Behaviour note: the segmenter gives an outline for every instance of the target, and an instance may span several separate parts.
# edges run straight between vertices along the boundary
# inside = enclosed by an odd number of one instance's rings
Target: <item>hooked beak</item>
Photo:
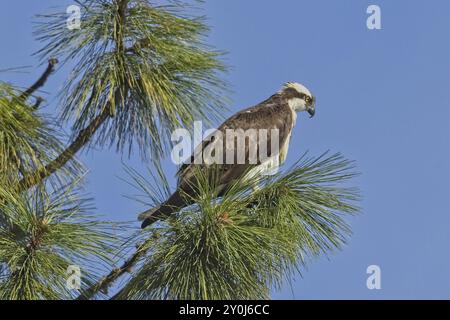
[[[313,118],[315,114],[315,109],[316,99],[314,95],[313,94],[311,103],[307,109],[308,114],[309,112],[310,118]]]
[[[308,114],[309,112],[310,118],[313,118],[315,114],[315,106],[313,105],[307,109]]]

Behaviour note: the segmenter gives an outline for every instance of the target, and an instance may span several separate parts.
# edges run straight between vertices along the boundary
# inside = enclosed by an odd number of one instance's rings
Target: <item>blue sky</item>
[[[310,264],[308,270],[292,284],[273,294],[274,298],[292,299],[381,299],[450,298],[450,219],[448,200],[450,173],[449,151],[450,87],[450,2],[443,0],[426,1],[298,0],[212,0],[203,5],[212,31],[209,42],[228,53],[226,60],[233,67],[228,77],[233,89],[231,109],[235,111],[259,102],[274,93],[285,81],[297,81],[306,84],[317,97],[317,114],[313,120],[300,116],[291,144],[287,164],[293,163],[306,149],[316,155],[328,150],[339,152],[356,161],[361,175],[356,182],[363,192],[363,214],[350,220],[354,234],[344,250],[319,259]],[[65,0],[37,1],[8,1],[8,8],[0,12],[1,59],[0,69],[21,66],[32,66],[27,74],[2,73],[1,78],[26,87],[43,69],[36,69],[37,60],[31,55],[40,45],[33,40],[31,19],[34,14],[42,13],[55,4],[64,7],[74,3]],[[140,170],[144,167],[137,157],[130,160],[107,150],[93,150],[80,156],[91,170],[88,179],[88,189],[95,198],[99,214],[118,221],[133,220],[142,207],[123,197],[133,192],[118,179],[123,176],[122,160]],[[382,14],[382,30],[368,30],[366,26],[366,9],[371,4],[380,5]],[[373,264],[381,266],[382,290],[366,289],[366,268]],[[49,80],[44,90],[49,93],[56,93],[67,75],[67,70],[61,70]],[[47,94],[50,104],[45,110],[52,113],[57,104],[54,95]],[[167,160],[165,167],[169,176],[173,175],[175,167]]]

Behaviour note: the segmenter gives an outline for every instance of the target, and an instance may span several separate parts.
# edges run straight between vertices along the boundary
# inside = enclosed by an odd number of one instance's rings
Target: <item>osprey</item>
[[[244,153],[244,163],[239,162],[229,163],[225,161],[218,165],[219,172],[218,195],[222,194],[238,179],[272,170],[285,161],[289,146],[292,131],[296,123],[297,117],[297,112],[307,111],[312,118],[315,114],[315,98],[306,87],[298,83],[289,82],[284,85],[281,90],[266,100],[257,105],[244,110],[237,113],[224,122],[216,131],[225,135],[230,130],[265,130],[270,131],[275,129],[278,134],[278,148],[271,148],[271,135],[267,136],[267,158],[259,159],[255,162],[250,162],[250,150],[251,146],[249,140],[245,140]],[[230,146],[221,141],[215,140],[216,135],[212,134],[204,140],[194,152],[189,163],[183,164],[177,174],[179,179],[177,190],[160,206],[144,212],[139,215],[139,220],[143,221],[141,227],[144,228],[177,212],[191,204],[182,194],[192,194],[196,168],[206,168],[209,164],[195,164],[195,156],[200,152],[201,154],[215,143],[219,143],[224,145],[223,159],[227,157],[227,152],[230,153]],[[258,139],[255,146],[258,152],[261,148],[262,139]],[[236,160],[233,149],[232,157]]]

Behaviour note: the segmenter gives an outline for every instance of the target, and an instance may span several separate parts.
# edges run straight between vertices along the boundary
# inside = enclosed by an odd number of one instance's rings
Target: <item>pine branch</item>
[[[6,226],[0,225],[0,256],[3,269],[0,273],[0,299],[14,300],[19,299],[27,300],[46,299],[74,299],[73,293],[67,285],[67,266],[72,265],[78,265],[86,271],[85,280],[81,288],[87,288],[87,283],[95,283],[99,278],[99,272],[112,263],[112,253],[116,248],[115,241],[117,237],[115,230],[117,225],[106,222],[100,222],[88,212],[92,210],[89,199],[82,193],[82,176],[56,191],[49,190],[41,187],[35,188],[31,191],[20,195],[13,195],[0,184],[0,197],[5,200],[0,205],[0,211],[4,213],[5,217],[24,232],[24,238],[18,240],[12,230]]]
[[[133,255],[124,262],[121,267],[112,270],[108,275],[103,278],[97,283],[82,292],[75,300],[88,300],[92,298],[99,292],[103,292],[107,291],[109,287],[123,275],[130,272],[133,267],[137,264],[141,257],[143,257],[149,249],[148,240],[140,245],[133,254]]]
[[[270,177],[255,177],[250,180],[243,179],[235,182],[218,200],[217,195],[218,180],[213,168],[196,172],[196,193],[190,196],[196,204],[185,208],[158,226],[158,241],[151,242],[151,254],[146,255],[139,264],[139,270],[135,271],[125,285],[112,299],[173,299],[177,300],[246,299],[269,299],[270,288],[280,288],[285,281],[289,281],[296,272],[300,272],[316,257],[342,248],[352,232],[344,216],[358,213],[359,192],[355,189],[347,187],[349,180],[356,176],[354,163],[337,154],[329,156],[327,153],[311,159],[304,154],[294,167]],[[138,185],[144,193],[152,192],[153,186],[143,185],[138,177]],[[152,203],[156,195],[149,194],[149,199]],[[252,189],[256,184],[260,187],[256,192]]]
[[[39,169],[35,172],[25,176],[19,183],[19,191],[26,190],[42,181],[63,167],[75,156],[78,151],[88,143],[97,131],[107,119],[111,117],[113,113],[113,109],[111,101],[109,101],[101,113],[94,118],[86,128],[80,131],[77,137],[58,157],[43,168]],[[29,89],[23,94],[26,94],[35,90],[45,82],[51,72],[53,72],[53,68],[57,61],[56,59],[50,59],[48,68],[41,78]],[[126,11],[129,0],[120,0],[118,12],[119,16],[122,28],[126,22]],[[124,47],[122,34],[117,35],[117,51],[122,52]],[[120,97],[120,90],[118,87],[114,94],[115,101],[126,96],[126,93]],[[94,89],[91,95],[91,100],[96,94]],[[127,88],[124,92],[128,92]]]
[[[133,145],[137,145],[143,158],[159,158],[165,151],[165,145],[170,143],[171,132],[177,128],[190,125],[195,119],[201,118],[213,123],[222,118],[227,100],[227,84],[218,76],[228,70],[221,60],[223,53],[212,49],[204,41],[208,28],[201,17],[196,17],[185,11],[188,6],[180,2],[165,6],[152,6],[149,1],[127,1],[119,0],[109,1],[95,0],[91,1],[79,1],[90,7],[83,15],[83,28],[76,32],[54,32],[66,24],[66,14],[62,12],[39,17],[43,20],[36,31],[39,40],[45,43],[44,47],[36,53],[41,57],[58,56],[64,61],[76,61],[76,65],[61,94],[61,119],[65,121],[75,119],[73,127],[79,130],[88,126],[94,116],[98,114],[98,105],[104,105],[118,86],[126,83],[133,89],[127,97],[127,106],[113,106],[114,119],[109,127],[104,126],[96,133],[102,138],[97,141],[97,146],[116,145],[117,151],[134,150]],[[86,103],[94,87],[98,90],[93,103]]]
[[[58,133],[54,129],[50,122],[32,109],[26,100],[19,98],[23,92],[16,89],[10,85],[0,82],[0,133],[1,137],[0,142],[0,184],[11,188],[10,192],[12,192],[18,196],[17,184],[26,174],[44,166],[51,161],[64,150],[63,146],[60,142]],[[50,184],[53,188],[63,182],[64,184],[73,179],[74,176],[82,171],[79,163],[75,161],[71,161],[69,165],[61,172],[50,179]],[[11,221],[0,211],[0,226],[8,229],[18,241],[24,239],[24,233],[22,229]],[[37,98],[36,104],[40,104],[43,99]],[[3,205],[4,198],[0,197],[0,205]]]
[[[34,109],[32,110],[36,110],[39,109],[40,106],[44,100],[42,97],[37,97],[35,103],[32,108]]]
[[[25,100],[29,98],[32,94],[40,88],[44,86],[49,77],[54,71],[55,67],[58,62],[58,60],[54,58],[48,60],[48,65],[46,69],[39,79],[30,87],[20,95],[19,99]]]
[[[18,190],[22,191],[26,190],[39,183],[66,165],[82,147],[86,145],[105,121],[110,117],[110,108],[108,105],[89,125],[88,127],[81,131],[76,139],[54,160],[44,167],[32,173],[26,174],[23,179],[19,183]]]

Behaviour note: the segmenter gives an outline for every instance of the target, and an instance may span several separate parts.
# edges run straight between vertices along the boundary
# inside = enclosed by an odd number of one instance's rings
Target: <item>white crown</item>
[[[299,93],[303,93],[311,97],[312,97],[312,95],[310,91],[304,86],[301,84],[294,82],[288,82],[283,86],[282,91],[288,89],[288,88],[292,88],[299,92]]]

